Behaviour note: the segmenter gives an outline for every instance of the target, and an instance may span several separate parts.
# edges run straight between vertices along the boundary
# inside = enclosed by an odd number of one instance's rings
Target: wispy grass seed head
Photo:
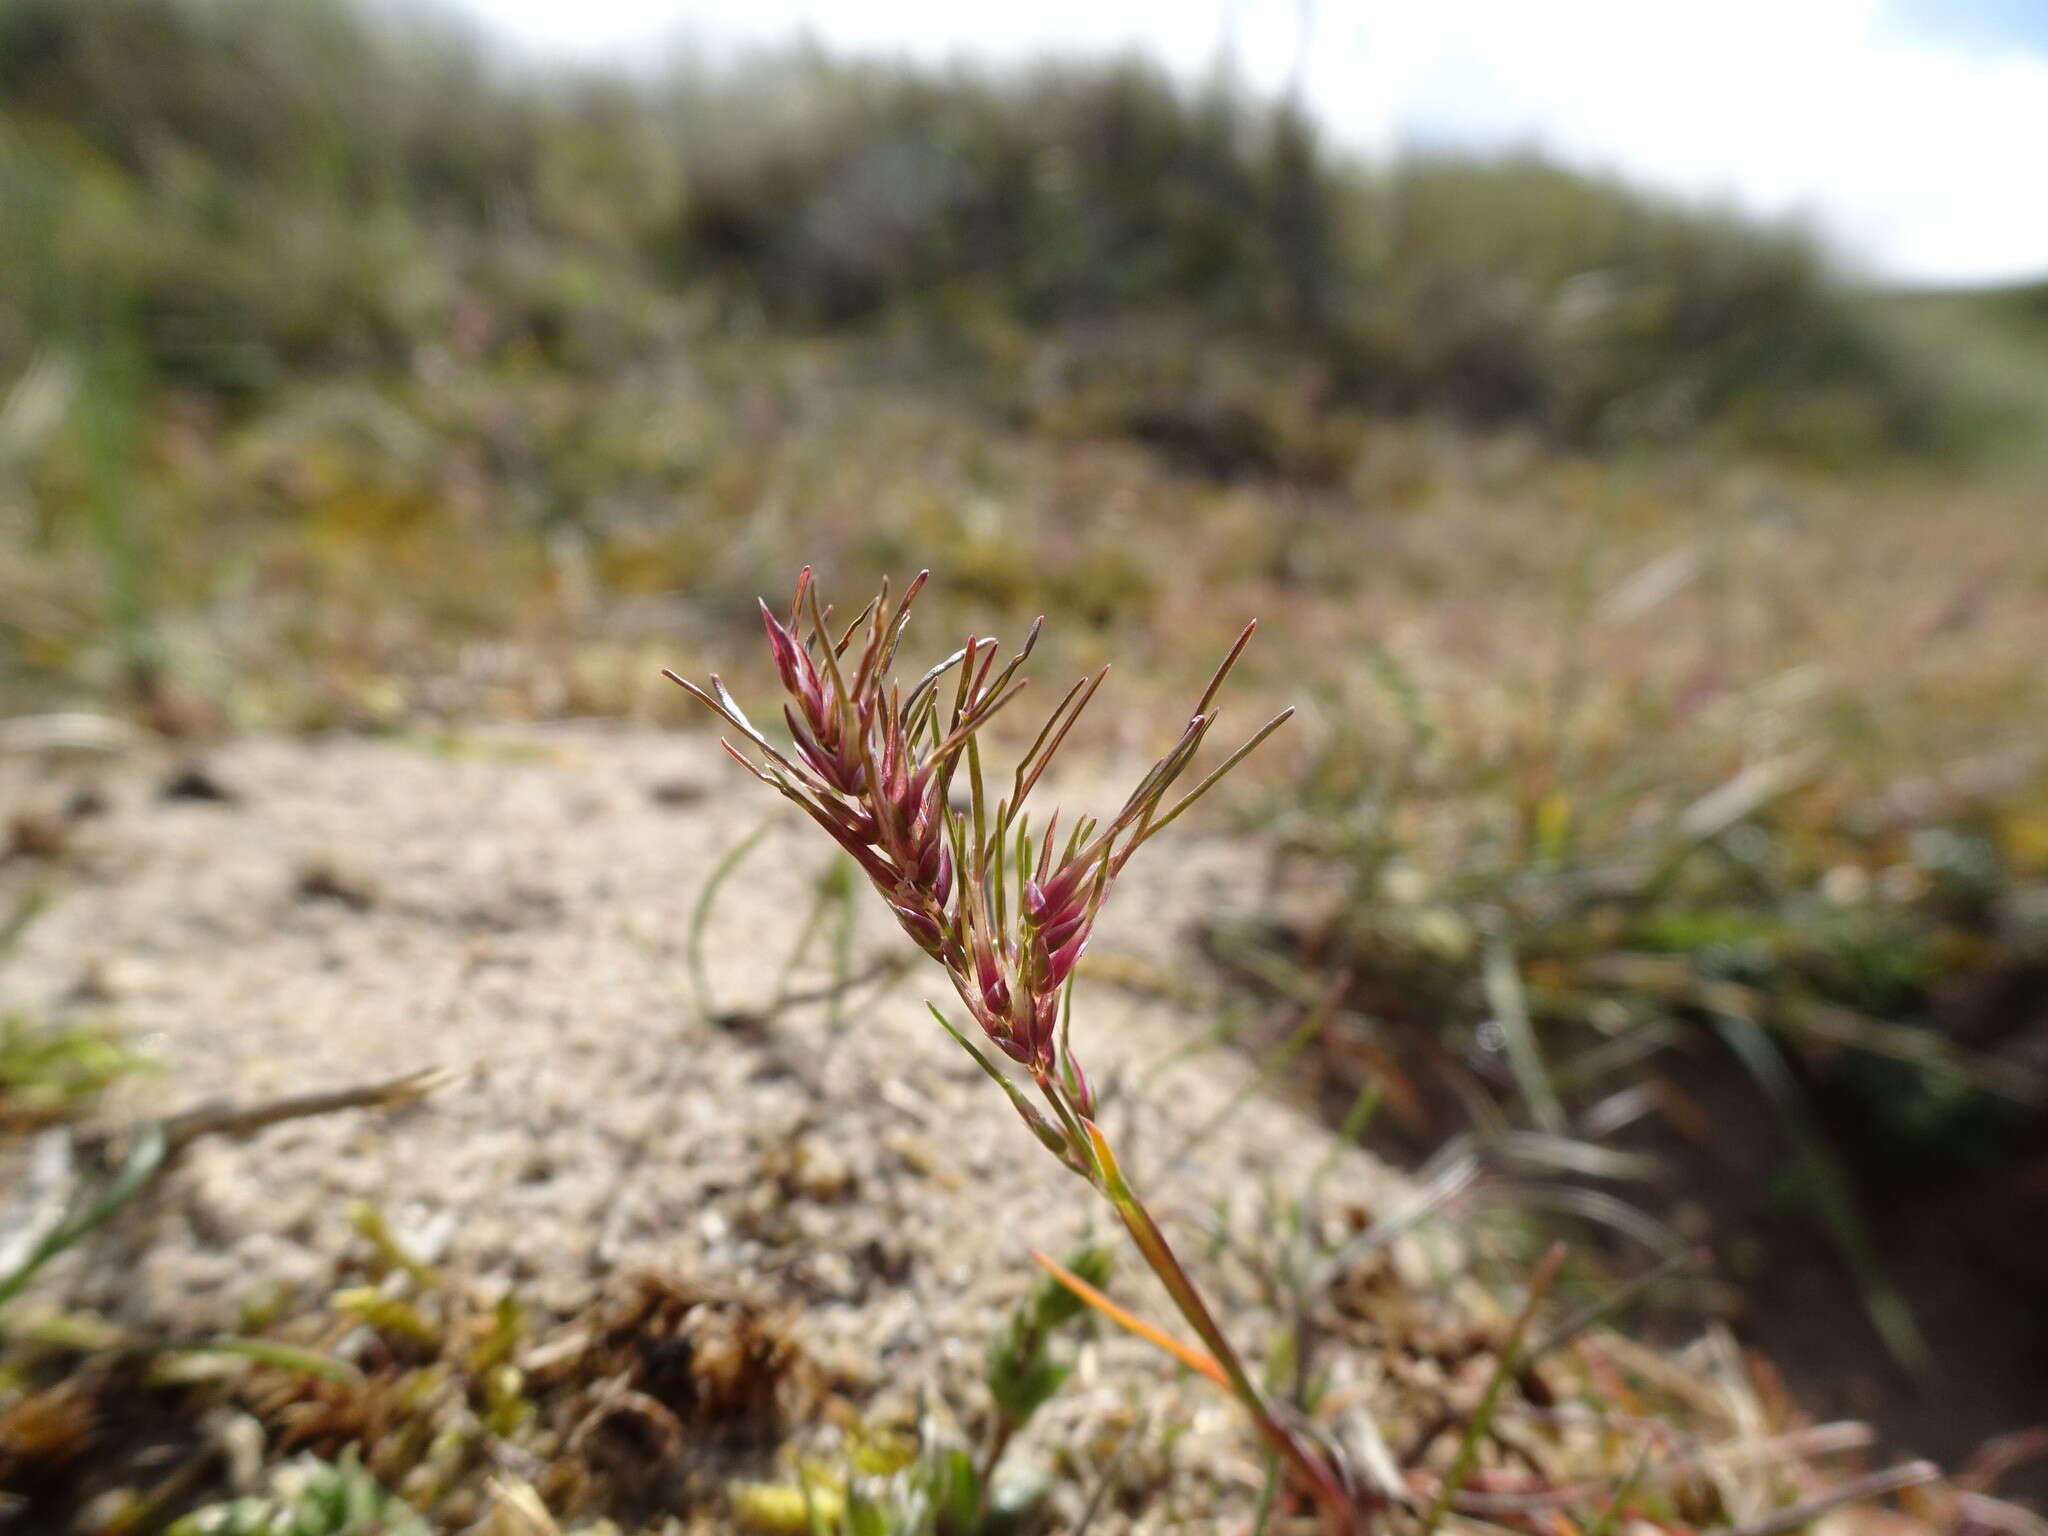
[[[707,688],[668,673],[744,738],[723,744],[749,771],[800,807],[858,863],[914,942],[945,967],[962,1001],[989,1039],[1038,1078],[1057,1072],[1086,1097],[1085,1076],[1057,1036],[1062,997],[1118,875],[1132,856],[1288,717],[1283,711],[1193,788],[1168,802],[1215,722],[1214,698],[1254,631],[1245,626],[1178,738],[1107,821],[1084,817],[1063,828],[1057,810],[1035,827],[1027,806],[1034,789],[1102,684],[1108,667],[1075,682],[1053,708],[1005,786],[991,784],[978,743],[982,728],[1026,690],[1022,669],[1040,633],[1041,618],[1007,661],[996,639],[977,636],[906,686],[893,675],[898,647],[926,572],[893,599],[887,583],[850,623],[836,629],[807,566],[785,618],[762,603],[763,624],[786,696],[787,751],[760,732],[715,674]]]
[[[1275,1414],[1126,1176],[1095,1119],[1094,1095],[1065,1029],[1074,971],[1116,880],[1136,851],[1175,820],[1293,713],[1283,710],[1189,789],[1174,795],[1217,718],[1213,701],[1254,633],[1249,623],[1227,652],[1178,737],[1106,821],[1084,816],[1061,832],[1057,810],[1036,831],[1026,807],[1034,789],[1099,689],[1108,667],[1074,683],[1056,703],[1000,793],[992,794],[978,739],[987,723],[1019,696],[1041,619],[1007,662],[993,638],[975,637],[905,688],[893,675],[897,649],[926,572],[893,601],[887,583],[851,622],[836,630],[806,567],[785,620],[762,604],[764,626],[785,693],[784,717],[793,745],[786,752],[754,726],[715,674],[706,688],[667,673],[745,738],[723,745],[747,770],[796,804],[849,853],[888,902],[906,932],[943,967],[982,1032],[1024,1070],[1052,1113],[1050,1120],[963,1032],[938,1019],[1000,1085],[1035,1136],[1110,1202],[1135,1244],[1207,1349],[1215,1378],[1235,1395],[1334,1536],[1353,1536],[1362,1512],[1343,1468]]]

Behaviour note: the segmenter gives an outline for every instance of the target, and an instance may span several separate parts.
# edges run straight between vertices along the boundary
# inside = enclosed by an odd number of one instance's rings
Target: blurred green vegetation
[[[17,1012],[0,1010],[0,1140],[24,1135],[82,1114],[101,1093],[126,1075],[148,1068],[147,1059],[129,1049],[112,1026],[102,1021],[34,1021]],[[0,920],[0,965],[5,963],[14,944],[43,908],[43,896],[33,887],[29,895],[14,902]]]
[[[309,1457],[271,1469],[271,1491],[211,1505],[185,1516],[169,1525],[169,1536],[425,1536],[430,1528],[411,1507],[385,1490],[363,1469],[350,1451],[339,1463],[327,1463]]]
[[[889,565],[936,563],[967,603],[1136,624],[1162,599],[1160,555],[1179,550],[1185,485],[1272,487],[1273,515],[1235,518],[1204,560],[1280,572],[1303,561],[1307,498],[1424,502],[1466,445],[1434,424],[1608,457],[1727,455],[1841,469],[1974,452],[2015,425],[2007,379],[1915,305],[1847,292],[1796,233],[1746,226],[1531,160],[1414,162],[1372,172],[1329,150],[1310,123],[1219,82],[1188,89],[1137,63],[1048,66],[1005,74],[910,71],[793,53],[624,75],[527,69],[432,11],[388,13],[335,0],[13,0],[0,21],[0,691],[17,706],[120,690],[174,730],[213,710],[235,724],[384,724],[415,713],[645,711],[641,646],[743,615],[752,593],[782,585],[794,546],[860,580]],[[1062,503],[1084,494],[1125,507],[1101,517]]]
[[[1866,296],[1862,301],[1873,317],[1921,354],[1946,358],[1951,378],[1977,403],[1970,437],[1979,458],[2014,464],[2023,473],[2038,474],[2048,462],[2048,281],[1986,289],[1893,293]]]
[[[463,332],[465,307],[489,306],[492,333],[550,367],[606,371],[645,351],[665,302],[690,298],[713,329],[897,324],[998,373],[1013,330],[1165,321],[1189,347],[1228,342],[1311,368],[1327,402],[1533,425],[1558,442],[1614,446],[1711,433],[1776,450],[1833,455],[1941,446],[1964,425],[1952,393],[1838,288],[1802,238],[1678,206],[1534,161],[1420,161],[1375,175],[1330,152],[1310,123],[1218,84],[1191,92],[1140,64],[1049,67],[1013,74],[925,73],[790,54],[633,84],[601,75],[530,78],[449,23],[374,19],[342,0],[16,0],[0,18],[0,187],[13,214],[1,257],[0,359],[19,369],[38,347],[82,335],[133,337],[157,384],[201,388],[249,409],[305,376],[405,367],[417,347]]]

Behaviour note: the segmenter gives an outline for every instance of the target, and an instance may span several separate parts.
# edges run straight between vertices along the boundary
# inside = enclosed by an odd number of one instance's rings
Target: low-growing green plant
[[[1080,1316],[1083,1303],[1071,1288],[1051,1278],[1039,1280],[990,1345],[983,1373],[994,1411],[987,1445],[977,1463],[982,1482],[989,1483],[1008,1443],[1062,1387],[1072,1366],[1053,1349],[1054,1334]],[[1087,1247],[1068,1258],[1066,1268],[1097,1287],[1106,1283],[1112,1262],[1108,1249]]]
[[[36,1022],[20,1014],[0,1014],[0,1139],[27,1134],[81,1115],[98,1096],[122,1077],[148,1069],[150,1061],[127,1047],[114,1027],[102,1022]],[[149,1124],[136,1133],[121,1166],[107,1180],[79,1179],[46,1226],[6,1245],[7,1257],[0,1264],[0,1308],[4,1308],[47,1263],[100,1227],[148,1183],[162,1163],[165,1147],[161,1125]],[[40,895],[23,898],[0,924],[0,958],[4,956],[43,907]]]
[[[36,1023],[19,1014],[0,1015],[0,1134],[27,1131],[75,1113],[120,1078],[149,1067],[148,1060],[124,1044],[116,1030],[102,1023]]]
[[[137,1129],[121,1167],[105,1180],[84,1177],[75,1182],[55,1220],[35,1234],[25,1250],[0,1273],[0,1308],[12,1301],[49,1262],[89,1237],[143,1191],[164,1165],[168,1143],[162,1123],[151,1121]]]
[[[350,1447],[334,1462],[304,1456],[275,1468],[265,1493],[207,1506],[171,1524],[165,1536],[428,1536],[430,1526],[408,1504],[378,1484]]]
[[[1058,1334],[1082,1316],[1083,1303],[1068,1285],[1047,1277],[1037,1281],[990,1344],[982,1375],[990,1400],[988,1431],[977,1451],[919,1434],[880,1433],[857,1436],[840,1468],[801,1463],[796,1483],[742,1483],[730,1490],[735,1513],[748,1527],[782,1536],[996,1536],[1012,1527],[1041,1497],[1042,1481],[1030,1476],[998,1478],[999,1469],[1012,1440],[1059,1391],[1072,1367],[1057,1343]],[[1068,1272],[1104,1284],[1113,1262],[1107,1249],[1090,1246],[1067,1257]]]
[[[891,674],[923,572],[893,601],[888,586],[838,630],[805,567],[786,622],[760,604],[776,666],[789,699],[782,711],[794,745],[786,752],[755,727],[715,673],[706,688],[667,673],[736,731],[758,759],[728,740],[725,749],[748,771],[803,810],[861,866],[915,944],[941,965],[980,1032],[1025,1075],[1021,1084],[934,1007],[933,1016],[1000,1088],[1040,1144],[1105,1198],[1207,1352],[1207,1360],[1333,1533],[1356,1529],[1362,1506],[1341,1463],[1271,1406],[1123,1169],[1095,1117],[1095,1093],[1071,1043],[1073,973],[1115,880],[1138,849],[1177,819],[1293,714],[1282,710],[1185,793],[1169,800],[1217,719],[1214,699],[1254,633],[1248,624],[1215,672],[1178,739],[1107,822],[1084,816],[1060,840],[1057,810],[1035,832],[1025,804],[1106,676],[1107,667],[1069,688],[1017,764],[1006,792],[992,793],[979,734],[1026,686],[1020,674],[1041,627],[1000,667],[998,642],[978,636],[905,688]],[[955,780],[963,776],[965,805],[955,804]]]

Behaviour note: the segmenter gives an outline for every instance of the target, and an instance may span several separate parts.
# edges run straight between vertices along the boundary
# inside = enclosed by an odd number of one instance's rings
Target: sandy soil
[[[817,837],[699,738],[576,727],[467,736],[456,742],[246,740],[207,754],[204,773],[229,799],[166,797],[175,764],[144,756],[78,766],[18,759],[0,766],[8,806],[52,806],[90,782],[105,805],[77,825],[58,897],[0,973],[9,1004],[110,1013],[163,1067],[117,1097],[120,1114],[329,1088],[437,1064],[454,1077],[423,1107],[288,1123],[244,1143],[202,1142],[143,1211],[50,1281],[63,1300],[175,1326],[205,1326],[278,1282],[318,1287],[351,1239],[344,1206],[360,1196],[457,1267],[570,1308],[608,1274],[650,1264],[792,1302],[806,1348],[887,1403],[926,1387],[967,1394],[989,1329],[1030,1280],[1026,1252],[1113,1234],[1091,1196],[1043,1152],[920,1005],[946,986],[926,965],[855,999],[836,1034],[817,1003],[761,1016],[778,992],[823,981],[822,944],[798,975],[784,972],[825,860]],[[1214,1223],[1246,1228],[1272,1190],[1295,1189],[1329,1149],[1324,1131],[1246,1088],[1245,1063],[1215,1050],[1148,1072],[1214,1018],[1101,976],[1084,985],[1076,1035],[1107,1097],[1106,1123],[1191,1253]],[[1244,901],[1252,886],[1214,811],[1191,818],[1132,865],[1106,916],[1095,953],[1113,971],[1189,975],[1183,933],[1196,911]],[[1178,1383],[1143,1345],[1106,1339],[1047,1423],[1113,1411],[1191,1426],[1178,1454],[1241,1494],[1257,1477],[1231,1414],[1201,1383]],[[712,1004],[693,996],[686,959],[690,908],[718,857],[768,817],[774,825],[717,899],[707,931]],[[1247,1269],[1224,1256],[1203,1268],[1237,1335],[1255,1346],[1271,1335]],[[1398,1200],[1400,1179],[1362,1156],[1346,1154],[1331,1185],[1366,1211]],[[863,889],[854,971],[908,947]],[[1157,1317],[1168,1309],[1126,1251],[1116,1289]]]

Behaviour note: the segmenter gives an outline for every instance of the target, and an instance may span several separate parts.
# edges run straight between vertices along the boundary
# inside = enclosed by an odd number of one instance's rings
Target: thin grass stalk
[[[139,1128],[122,1168],[96,1196],[86,1201],[83,1190],[73,1195],[76,1203],[57,1223],[36,1240],[10,1271],[0,1277],[0,1308],[13,1300],[45,1265],[101,1227],[142,1191],[162,1168],[169,1151],[169,1138],[163,1121],[149,1121]]]
[[[1903,1489],[1940,1480],[1941,1469],[1931,1461],[1915,1460],[1852,1479],[1811,1498],[1773,1511],[1758,1520],[1725,1529],[1719,1536],[1777,1536],[1812,1524],[1830,1511],[1843,1505],[1875,1499]]]
[[[1222,1368],[1229,1387],[1261,1432],[1317,1503],[1334,1532],[1355,1529],[1360,1512],[1326,1461],[1308,1448],[1277,1419],[1145,1205],[1128,1184],[1107,1141],[1098,1128],[1089,1122],[1086,1126],[1102,1188],[1141,1253],[1183,1315]]]
[[[1452,1466],[1425,1517],[1421,1536],[1432,1536],[1476,1464],[1479,1446],[1490,1429],[1505,1384],[1516,1376],[1521,1366],[1521,1342],[1532,1323],[1537,1309],[1562,1264],[1566,1252],[1561,1244],[1553,1245],[1532,1273],[1525,1302],[1501,1347],[1492,1373],[1462,1438]]]
[[[1587,1532],[1587,1536],[1614,1536],[1622,1513],[1635,1492],[1648,1468],[1651,1454],[1649,1444],[1645,1443],[1639,1451],[1630,1471],[1612,1494]]]
[[[701,888],[690,918],[686,944],[686,957],[697,998],[700,1019],[707,1024],[713,1022],[715,1016],[704,949],[704,940],[713,904],[718,891],[772,828],[775,819],[771,817],[762,822],[726,852],[713,867]]]
[[[1533,1364],[1593,1328],[1599,1326],[1620,1313],[1648,1294],[1657,1284],[1693,1264],[1696,1255],[1680,1252],[1667,1255],[1649,1269],[1625,1282],[1608,1295],[1598,1298],[1559,1323],[1529,1347],[1525,1357],[1526,1363]]]
[[[1256,1068],[1214,1115],[1186,1135],[1168,1160],[1169,1165],[1178,1163],[1227,1124],[1250,1099],[1280,1076],[1308,1046],[1314,1042],[1328,1025],[1352,978],[1348,972],[1334,979],[1303,1020],[1289,1035],[1257,1062]]]
[[[1777,1109],[1802,1166],[1824,1226],[1856,1282],[1866,1315],[1891,1357],[1912,1375],[1924,1375],[1931,1362],[1930,1349],[1907,1302],[1884,1270],[1858,1205],[1849,1175],[1811,1113],[1803,1091],[1770,1037],[1753,1020],[1720,1013],[1712,1021],[1733,1055],[1762,1087]]]
[[[1275,1504],[1280,1481],[1280,1464],[1278,1458],[1269,1451],[1265,1457],[1265,1472],[1249,1536],[1265,1536]]]
[[[1536,1038],[1513,947],[1506,935],[1497,934],[1487,943],[1482,969],[1484,990],[1507,1045],[1508,1057],[1523,1096],[1539,1128],[1552,1136],[1563,1136],[1567,1125],[1565,1113]]]

